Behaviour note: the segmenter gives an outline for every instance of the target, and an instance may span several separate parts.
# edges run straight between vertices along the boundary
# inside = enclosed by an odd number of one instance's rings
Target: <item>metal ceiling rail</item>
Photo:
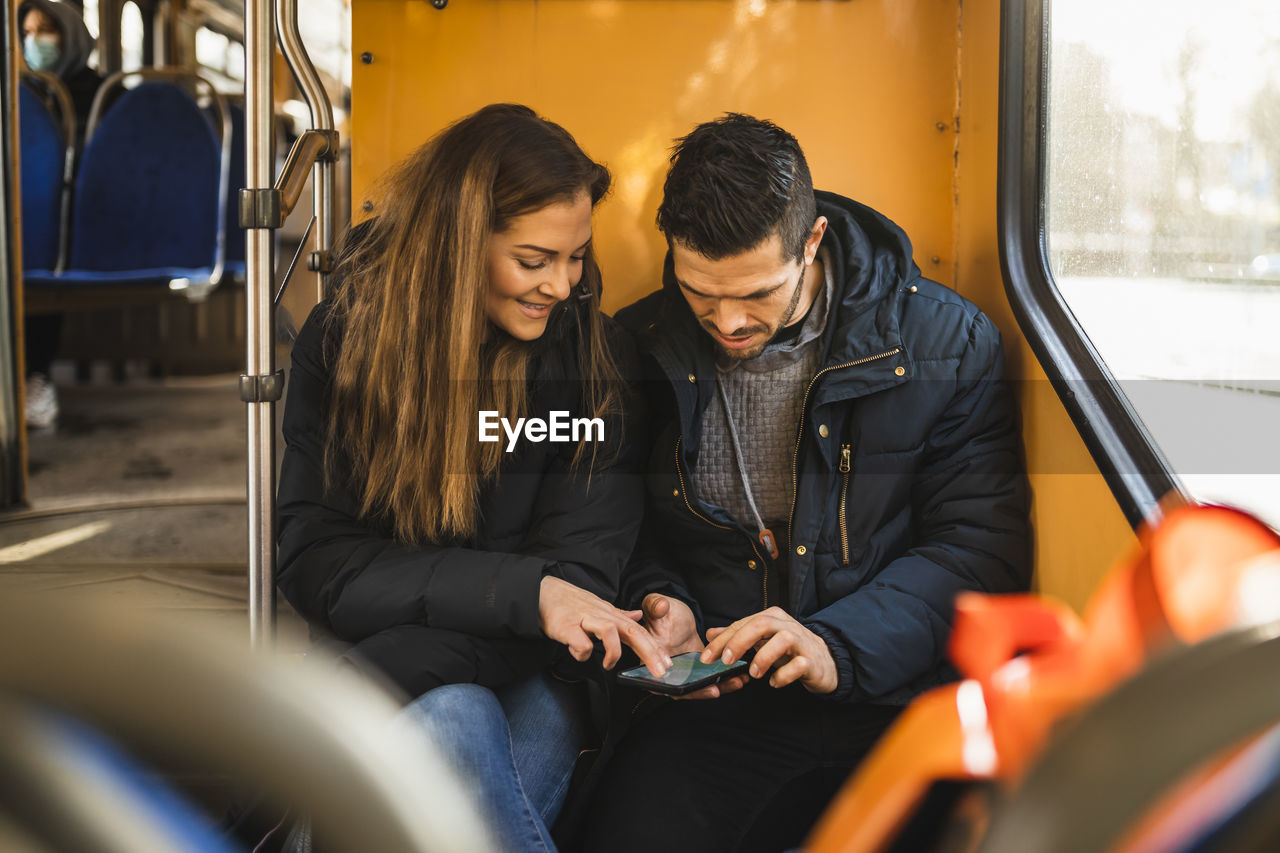
[[[275,630],[275,404],[283,395],[283,372],[274,365],[274,234],[299,198],[304,170],[314,167],[314,198],[317,227],[317,249],[309,259],[308,268],[317,273],[317,291],[323,296],[331,263],[333,228],[333,163],[338,147],[331,105],[298,33],[297,0],[278,0],[280,47],[308,105],[313,126],[297,140],[278,181],[273,181],[274,148],[272,63],[277,10],[269,0],[245,0],[246,93],[246,188],[240,192],[239,224],[246,229],[246,370],[240,381],[240,395],[247,405],[247,439],[250,642],[258,649],[272,644]]]

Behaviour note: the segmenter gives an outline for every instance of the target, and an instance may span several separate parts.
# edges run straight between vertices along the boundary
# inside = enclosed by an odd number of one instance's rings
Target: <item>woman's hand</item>
[[[556,577],[546,576],[541,580],[539,600],[540,626],[547,637],[565,645],[576,660],[587,661],[593,650],[593,637],[600,640],[605,650],[603,666],[609,670],[620,660],[622,643],[632,648],[653,675],[660,678],[672,663],[646,629],[639,624],[643,611],[623,611],[591,593]]]

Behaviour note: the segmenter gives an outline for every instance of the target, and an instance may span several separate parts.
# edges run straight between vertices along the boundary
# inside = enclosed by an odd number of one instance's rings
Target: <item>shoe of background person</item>
[[[44,375],[37,373],[30,376],[26,383],[25,414],[26,425],[30,428],[39,429],[51,427],[58,417],[59,409],[56,388],[52,381]]]

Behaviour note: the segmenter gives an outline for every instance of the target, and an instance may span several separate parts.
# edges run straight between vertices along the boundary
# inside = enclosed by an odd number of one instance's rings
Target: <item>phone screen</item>
[[[732,670],[745,670],[745,663],[740,661],[732,665],[727,665],[718,660],[711,663],[703,663],[700,659],[700,652],[688,652],[673,657],[671,666],[662,678],[655,678],[644,665],[624,671],[620,674],[625,677],[673,687],[679,687]]]

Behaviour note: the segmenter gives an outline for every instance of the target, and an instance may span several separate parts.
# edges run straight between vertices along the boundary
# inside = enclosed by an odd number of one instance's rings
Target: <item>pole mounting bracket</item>
[[[316,159],[331,162],[335,162],[339,159],[340,153],[340,133],[336,130],[312,130],[311,132],[322,136],[326,144],[324,151]]]
[[[260,188],[256,189],[242,188],[239,193],[238,221],[241,228],[250,229],[260,228],[277,229],[283,224],[285,216],[282,191],[276,188]]]
[[[278,402],[283,396],[285,381],[282,368],[273,374],[257,375],[241,375],[239,379],[239,392],[241,400],[248,403]]]

